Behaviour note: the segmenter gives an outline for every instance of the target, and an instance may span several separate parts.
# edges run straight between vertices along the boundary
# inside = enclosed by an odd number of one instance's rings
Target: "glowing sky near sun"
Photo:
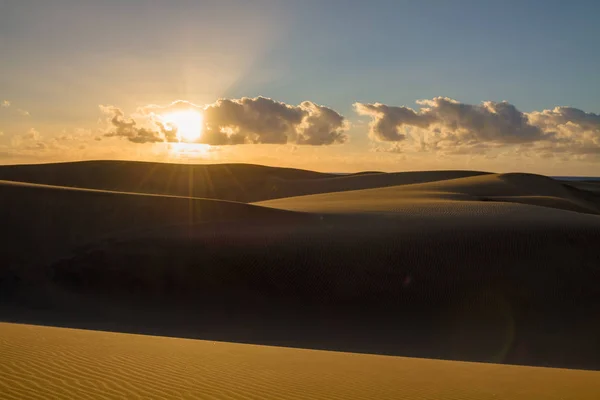
[[[189,109],[191,110],[186,110],[169,112],[159,116],[160,119],[172,129],[177,130],[177,137],[180,142],[192,143],[199,139],[202,134],[203,128],[203,114],[198,111]]]

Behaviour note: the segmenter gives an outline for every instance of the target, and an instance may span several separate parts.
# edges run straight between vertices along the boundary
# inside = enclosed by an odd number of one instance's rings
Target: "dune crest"
[[[354,190],[433,181],[484,174],[483,172],[465,171],[439,171],[384,173],[374,172],[343,175],[286,168],[281,168],[247,164],[186,165],[178,164],[133,162],[129,161],[88,161],[82,162],[30,165],[0,166],[0,179],[58,186],[96,189],[103,190],[218,199],[245,202],[254,202],[268,199],[328,192]]]
[[[220,164],[198,165],[121,161],[86,161],[81,162],[29,165],[0,166],[0,179],[13,181],[124,192],[130,192],[204,198],[246,202],[271,198],[270,189],[265,186],[265,181],[272,178],[289,180],[306,179],[318,179],[335,175],[296,169],[271,167],[248,164]]]

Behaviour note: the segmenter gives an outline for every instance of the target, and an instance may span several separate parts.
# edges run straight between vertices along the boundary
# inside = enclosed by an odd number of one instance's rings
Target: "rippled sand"
[[[596,399],[600,389],[600,373],[596,372],[443,361],[380,356],[191,340],[0,323],[0,391],[2,399],[105,399],[132,398],[173,399],[177,398],[208,399],[453,399],[459,400],[479,399]]]

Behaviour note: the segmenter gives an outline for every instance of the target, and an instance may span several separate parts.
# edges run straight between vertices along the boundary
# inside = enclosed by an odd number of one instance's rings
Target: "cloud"
[[[205,131],[203,142],[216,145],[225,144],[258,143],[269,144],[326,145],[345,142],[347,125],[345,118],[332,109],[306,101],[297,106],[293,106],[262,97],[231,100],[222,99],[206,107],[204,111]]]
[[[140,127],[135,119],[126,119],[122,111],[114,106],[100,106],[103,111],[111,116],[112,129],[105,136],[120,136],[137,143],[156,142],[178,142],[177,127],[163,123],[159,115],[172,112],[193,109],[203,113],[203,131],[197,142],[212,145],[269,144],[328,145],[338,143],[344,143],[347,139],[346,131],[349,126],[345,118],[333,109],[307,101],[295,106],[263,97],[249,98],[245,97],[240,99],[221,99],[211,104],[200,106],[184,101],[177,101],[165,107],[150,105],[138,109],[141,118],[146,120],[145,128]]]
[[[80,128],[76,129],[64,130],[60,133],[52,135],[42,134],[35,128],[30,128],[29,130],[12,135],[8,143],[0,146],[0,152],[3,156],[32,158],[58,156],[59,158],[71,155],[80,154],[81,150],[85,149],[93,136],[90,130]]]
[[[406,139],[406,134],[400,131],[403,125],[424,128],[430,127],[430,118],[425,115],[421,115],[412,109],[405,107],[388,106],[380,103],[369,104],[359,103],[355,103],[354,106],[357,113],[361,115],[371,116],[372,120],[369,133],[372,137],[382,141],[400,141]]]
[[[0,102],[0,108],[11,108],[12,106],[12,102],[8,100],[2,100],[4,101]],[[22,116],[30,116],[30,113],[24,109],[18,108],[17,109],[13,111]]]
[[[416,103],[422,107],[418,111],[407,107],[390,106],[379,103],[370,104],[354,103],[357,114],[371,117],[369,134],[375,141],[396,143],[394,151],[406,147],[418,151],[440,151],[450,154],[478,154],[505,147],[514,146],[529,147],[531,151],[582,154],[600,154],[600,115],[589,113],[570,107],[557,107],[552,110],[547,110],[524,113],[508,102],[486,101],[478,105],[466,104],[446,97],[437,97],[430,100],[420,100]]]
[[[486,101],[479,105],[464,104],[452,99],[443,97],[437,97],[431,100],[420,100],[416,102],[423,107],[417,111],[407,107],[388,106],[380,103],[371,104],[355,103],[355,109],[361,115],[367,115],[371,117],[370,132],[371,136],[382,141],[400,141],[406,139],[406,132],[402,132],[402,128],[418,128],[430,131],[437,134],[443,140],[458,143],[483,142],[508,143],[519,143],[535,141],[544,138],[544,132],[537,127],[529,124],[527,116],[518,110],[511,103]]]
[[[15,148],[22,150],[32,151],[35,150],[43,150],[47,148],[47,144],[43,142],[40,132],[34,128],[30,128],[27,132],[13,136],[11,140],[11,145]]]
[[[345,131],[349,128],[349,124],[344,117],[332,109],[307,101],[300,104],[303,109],[307,113],[300,127],[300,131],[296,143],[300,145],[327,145],[335,143],[343,143],[347,141],[347,137]]]
[[[546,144],[544,150],[558,152],[570,152],[576,154],[587,155],[600,155],[600,114],[590,113],[571,107],[555,107],[555,109],[529,113],[528,117],[531,123],[546,131],[553,132],[555,139],[552,143]]]
[[[107,137],[124,137],[134,143],[151,143],[162,142],[168,139],[171,132],[164,132],[167,128],[163,125],[159,125],[159,130],[155,130],[137,126],[137,122],[132,119],[126,119],[122,110],[114,106],[105,106],[101,105],[100,108],[103,113],[109,116],[111,127],[110,131],[104,134]]]
[[[600,130],[600,114],[588,113],[579,109],[571,107],[556,107],[551,110],[544,110],[540,112],[534,112],[527,114],[532,123],[547,129],[551,129],[561,125],[574,124],[584,130],[591,131],[596,131]]]

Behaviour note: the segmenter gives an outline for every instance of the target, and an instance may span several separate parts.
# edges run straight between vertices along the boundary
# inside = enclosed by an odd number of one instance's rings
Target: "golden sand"
[[[417,359],[249,345],[36,326],[0,323],[0,391],[2,399],[101,399],[134,398],[173,399],[177,398],[204,399],[453,399],[459,400],[480,399],[597,399],[600,392],[600,373],[596,372]]]

